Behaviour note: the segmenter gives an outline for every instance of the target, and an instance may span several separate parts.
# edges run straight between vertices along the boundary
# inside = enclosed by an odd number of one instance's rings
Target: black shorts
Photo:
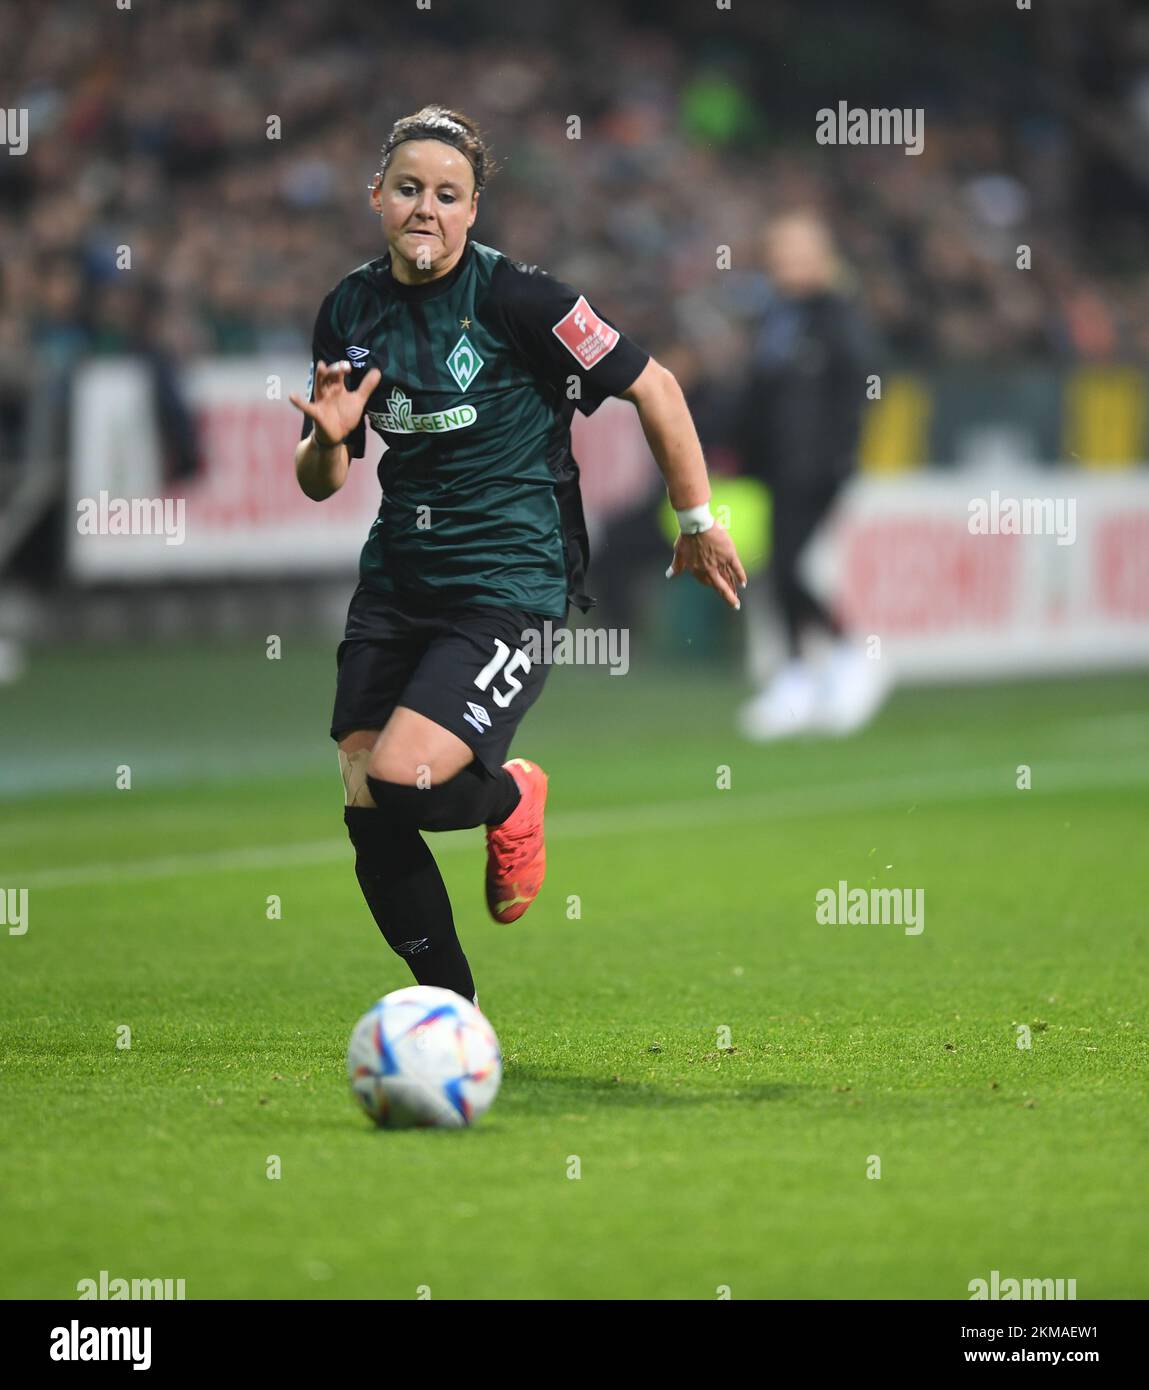
[[[397,705],[413,709],[458,736],[472,748],[478,764],[493,776],[507,759],[511,741],[524,714],[540,695],[550,664],[538,660],[531,662],[523,650],[525,629],[541,629],[547,617],[517,608],[478,604],[440,607],[374,592],[360,585],[351,599],[344,639],[338,648],[338,675],[330,737],[336,740],[357,729],[382,729]]]

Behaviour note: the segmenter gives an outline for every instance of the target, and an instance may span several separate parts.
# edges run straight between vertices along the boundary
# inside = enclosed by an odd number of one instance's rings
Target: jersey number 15
[[[531,670],[531,661],[522,650],[516,649],[512,656],[509,646],[497,637],[494,641],[496,653],[473,681],[480,690],[486,691],[499,670],[510,689],[504,692],[492,686],[490,693],[495,703],[501,708],[506,708],[522,688],[522,683],[513,673],[521,668],[525,674]]]

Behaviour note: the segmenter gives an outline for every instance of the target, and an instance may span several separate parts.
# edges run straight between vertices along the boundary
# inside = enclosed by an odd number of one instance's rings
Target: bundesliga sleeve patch
[[[582,295],[566,315],[552,326],[552,331],[585,370],[591,368],[615,347],[620,337],[619,332],[600,319]]]

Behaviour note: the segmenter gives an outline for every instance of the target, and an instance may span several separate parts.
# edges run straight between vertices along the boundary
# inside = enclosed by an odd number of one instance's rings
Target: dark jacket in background
[[[752,345],[751,362],[737,411],[736,444],[744,472],[779,490],[801,490],[843,480],[855,466],[867,375],[879,370],[875,347],[863,316],[852,299],[829,290],[799,299],[775,295],[769,302]]]

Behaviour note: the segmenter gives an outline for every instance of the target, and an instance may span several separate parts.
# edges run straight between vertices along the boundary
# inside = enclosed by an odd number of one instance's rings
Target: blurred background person
[[[800,570],[804,552],[855,468],[867,375],[875,370],[875,346],[825,221],[814,211],[798,210],[779,215],[765,228],[763,250],[770,290],[752,348],[750,364],[737,413],[737,441],[745,472],[765,483],[771,493],[771,545],[767,587],[784,630],[786,662],[740,711],[740,726],[745,736],[762,741],[820,728],[844,733],[861,726],[877,711],[887,687],[884,671],[851,641],[833,612],[811,589]],[[747,605],[749,657],[752,671],[763,640],[763,596],[759,590]]]

